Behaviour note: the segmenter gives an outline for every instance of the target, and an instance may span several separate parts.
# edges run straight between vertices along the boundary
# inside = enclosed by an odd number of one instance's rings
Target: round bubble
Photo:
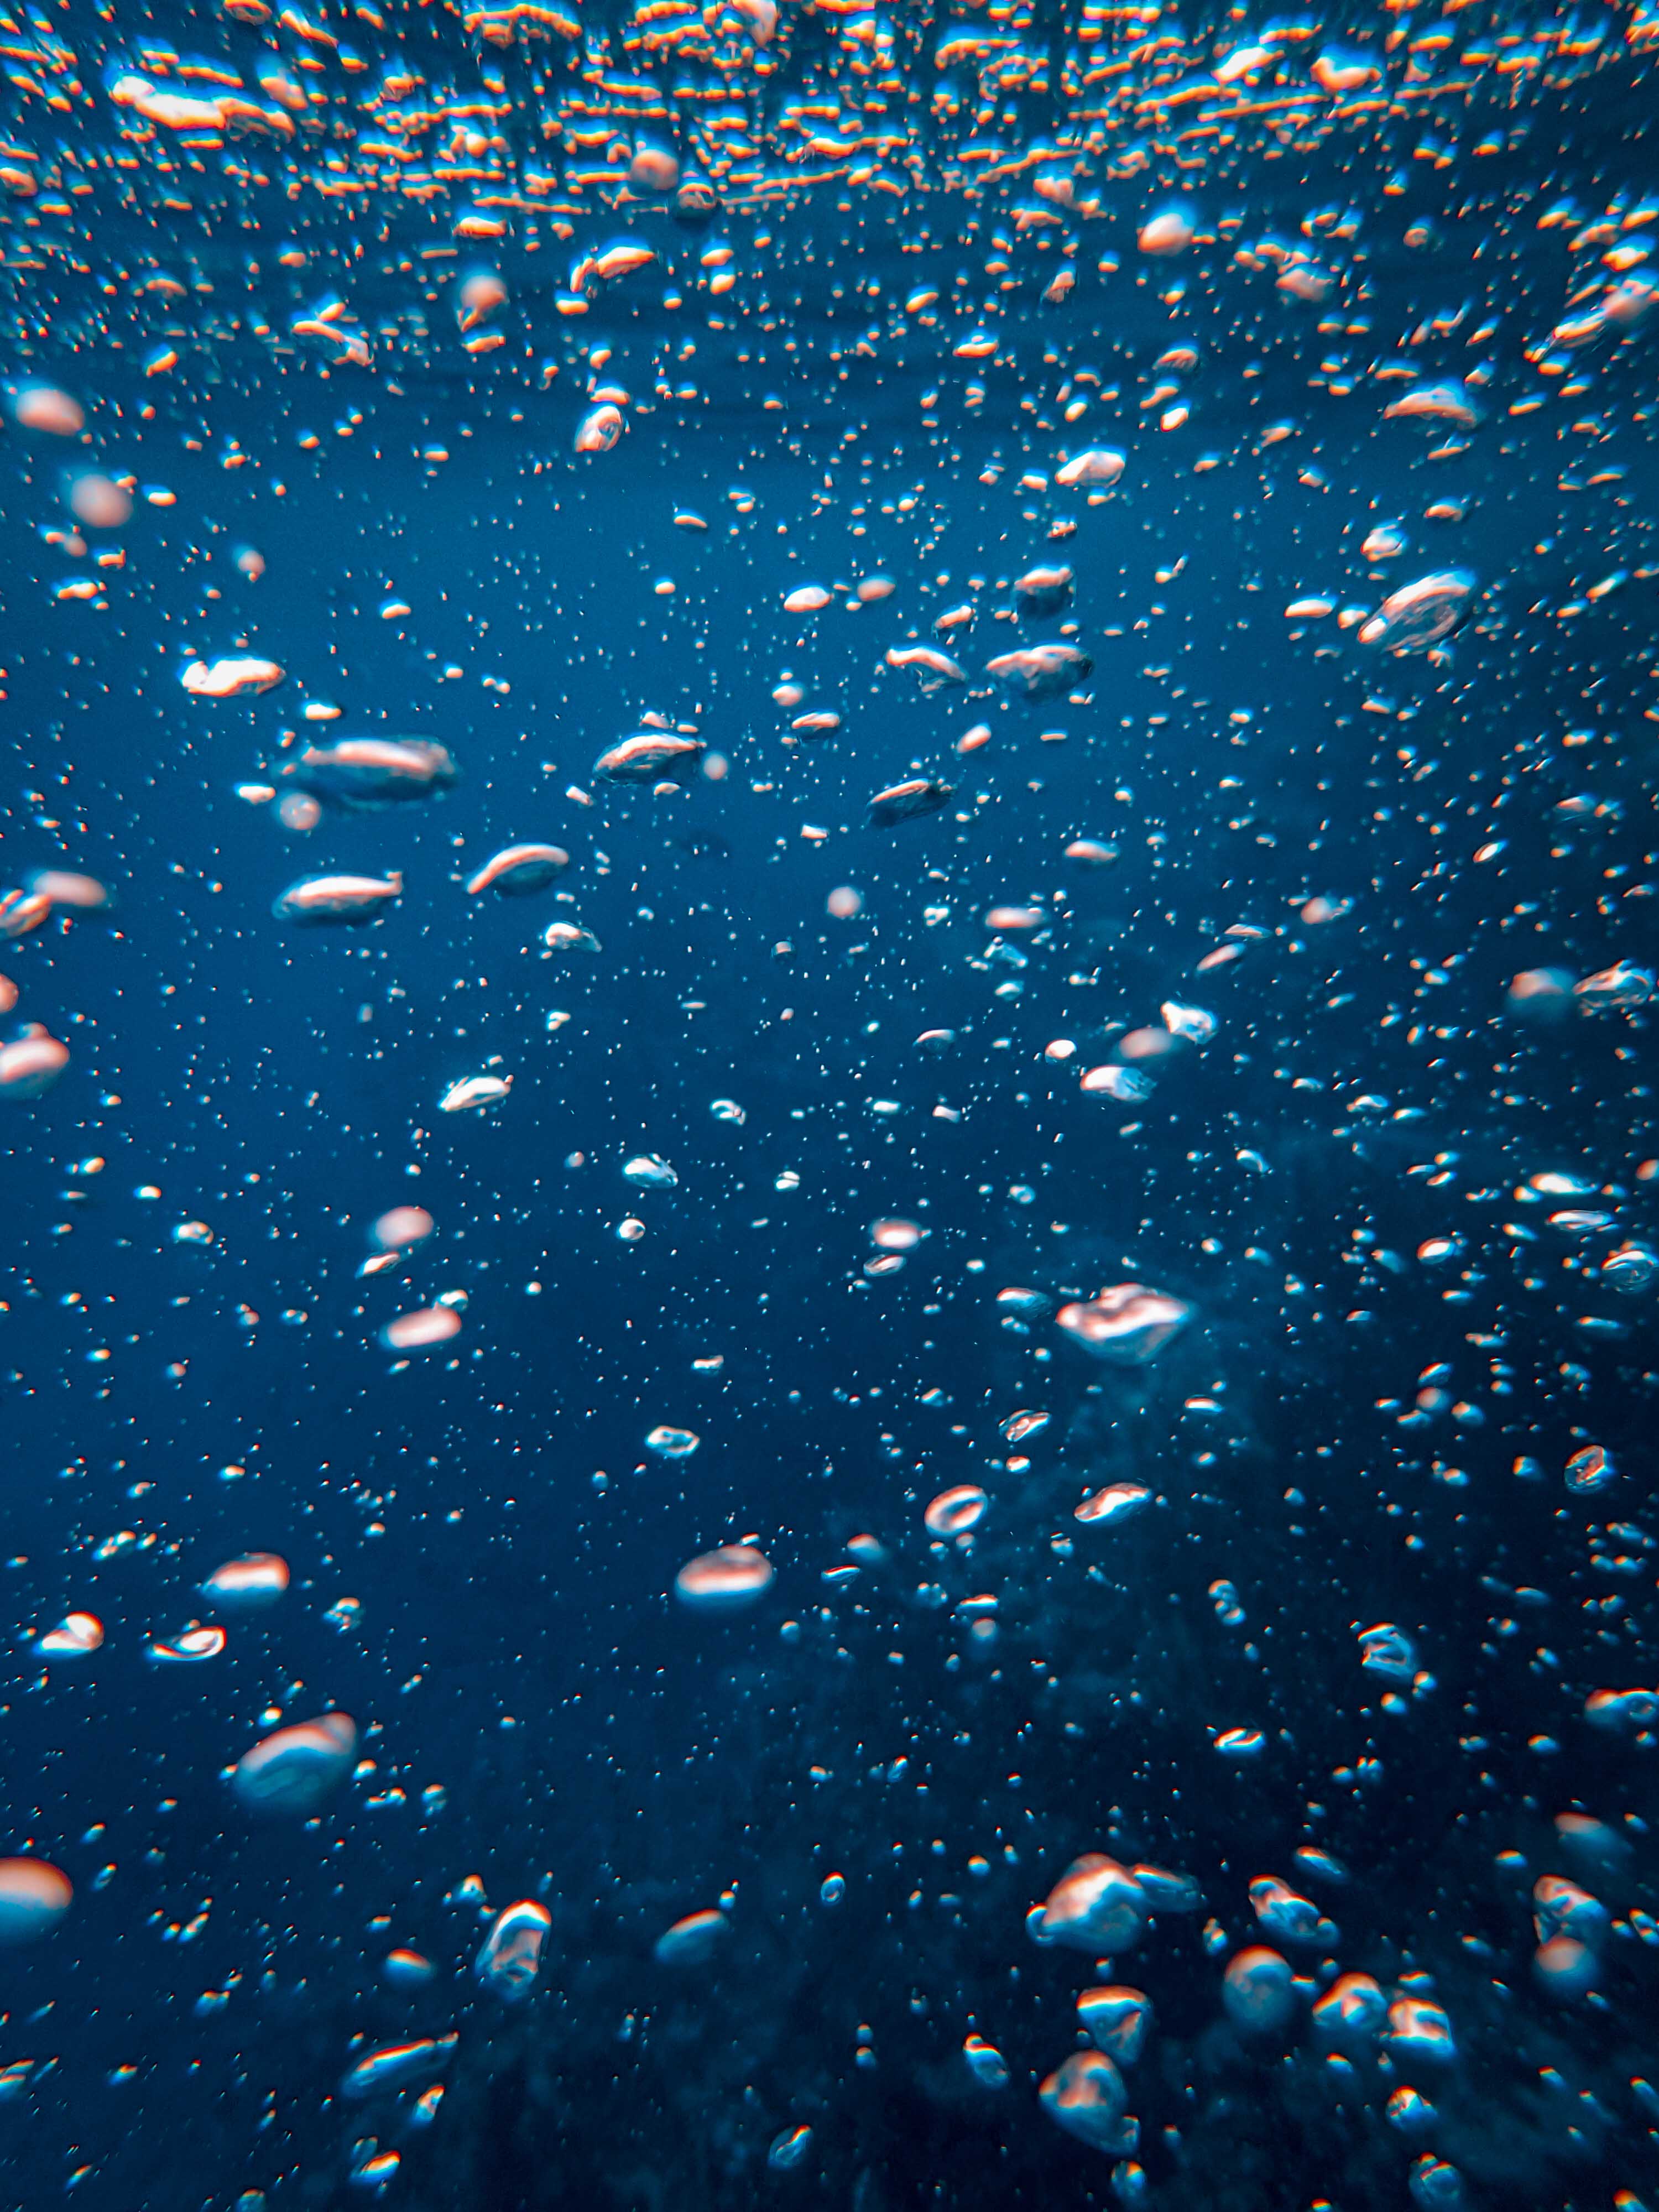
[[[87,471],[72,477],[67,489],[67,502],[77,519],[90,528],[109,530],[119,528],[131,517],[133,501],[126,490],[109,477],[95,471]]]
[[[231,1783],[237,1797],[252,1812],[273,1814],[307,1814],[315,1811],[346,1777],[356,1758],[358,1734],[355,1723],[344,1713],[328,1712],[312,1721],[282,1729],[258,1741],[237,1763]]]
[[[1584,1944],[1567,1936],[1556,1936],[1539,1947],[1533,1960],[1534,1978],[1546,1992],[1559,2001],[1571,2001],[1588,1996],[1597,1985],[1600,1972],[1595,1954]]]
[[[1252,1948],[1237,1953],[1227,1966],[1223,1985],[1223,2005],[1232,2024],[1248,2034],[1268,2034],[1282,2027],[1290,2019],[1295,2002],[1292,1971],[1280,1954],[1265,1948]]]
[[[46,1861],[14,1856],[0,1860],[0,1945],[17,1945],[35,1941],[54,1930],[68,1912],[74,1894],[70,1877]]]
[[[1044,2108],[1062,2128],[1097,2149],[1117,2155],[1133,2146],[1125,2137],[1123,2125],[1127,2094],[1115,2063],[1102,2051],[1076,2051],[1042,2083],[1038,2095]]]

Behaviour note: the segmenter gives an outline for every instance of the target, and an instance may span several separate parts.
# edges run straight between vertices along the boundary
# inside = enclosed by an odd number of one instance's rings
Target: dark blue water
[[[107,23],[32,150],[92,189],[9,204],[3,889],[74,869],[109,891],[0,947],[15,1008],[70,1050],[49,1094],[4,1098],[8,1852],[61,1868],[73,1905],[6,1954],[0,2149],[9,2201],[109,2206],[852,2207],[1640,2207],[1658,2188],[1651,1711],[1585,1717],[1594,1692],[1653,1689],[1652,1291],[1624,1292],[1653,1237],[1653,339],[1637,318],[1580,353],[1549,336],[1618,240],[1647,240],[1652,67],[1638,23],[1602,55],[1515,83],[1482,58],[1434,157],[1407,100],[1322,143],[1243,138],[1200,177],[1165,147],[1051,234],[1022,181],[725,194],[707,222],[659,198],[455,242],[457,200],[327,199],[325,142],[198,149],[109,99],[104,63],[203,87]],[[1115,1953],[1032,1942],[1025,1918],[1086,1852],[1182,1872],[1202,1899]],[[440,743],[460,773],[441,797],[284,827],[285,767],[349,735]],[[1085,2044],[1074,2006],[1091,1982],[1145,1990],[1153,2034],[1123,2075],[1138,2142],[1056,2127],[1037,2087]],[[514,173],[529,173],[551,64],[360,11],[331,32],[505,102]],[[357,1768],[313,1807],[258,1816],[227,1779],[256,1740],[333,1710],[356,1719]],[[1253,2023],[1223,1993],[1230,1959],[1276,1938],[1249,1894],[1267,1875],[1317,1907],[1281,2014]],[[1187,1303],[1187,1327],[1144,1365],[1093,1359],[1054,1313],[1127,1282]],[[1465,621],[1437,653],[1393,655],[1356,634],[1390,591],[1452,568],[1473,579]],[[1425,2056],[1393,2025],[1334,2040],[1312,2009],[1340,1973],[1443,2008],[1450,2045]],[[397,869],[404,894],[373,927],[295,930],[270,906],[296,878]],[[605,784],[594,760],[654,714],[708,747],[680,789]],[[201,16],[167,34],[242,74],[325,52],[295,27]],[[980,672],[1065,624],[1095,665],[1070,696],[1010,701]],[[759,1603],[724,1617],[674,1601],[683,1564],[742,1541],[776,1571]],[[515,2003],[473,1971],[495,1914],[526,1899],[550,1916],[535,1985]],[[521,900],[464,890],[492,853],[534,840],[570,853],[557,884]],[[281,1554],[292,1582],[269,1611],[216,1609],[203,1578],[248,1551]],[[855,32],[806,10],[785,24],[773,116]],[[1540,1963],[1535,1881],[1580,1884],[1582,1954]],[[459,2032],[404,2089],[341,2090],[371,2050]],[[195,698],[180,672],[246,651],[285,672],[263,696]],[[500,270],[499,349],[460,351],[455,288]],[[932,1545],[922,1509],[958,1484],[991,1500],[966,1548]],[[1200,234],[1177,259],[1138,252],[1137,228],[1180,189]],[[936,813],[872,828],[872,795],[914,775],[953,787]],[[132,492],[122,526],[77,530],[71,481],[89,469]],[[435,1233],[366,1279],[374,1219],[411,1204]],[[644,275],[573,282],[571,264],[626,232],[658,256]],[[1015,620],[1014,578],[1063,562],[1076,580],[1060,613]],[[373,346],[367,368],[301,330],[337,292]],[[1109,494],[1054,483],[1060,456],[1099,444],[1127,457]],[[379,1332],[444,1299],[460,1332],[403,1358]],[[727,1925],[706,1960],[656,1954],[670,1924],[715,1907]],[[1136,1060],[1173,1006],[1213,1015],[1212,1040]],[[33,426],[19,390],[43,381],[78,401],[83,434]],[[1402,394],[1455,380],[1474,420],[1384,416]],[[145,1654],[193,1622],[225,1626],[223,1656],[171,1666]],[[925,642],[971,680],[927,694],[886,653]],[[1115,1481],[1149,1493],[1121,1527],[1077,1522],[1079,1499]],[[1401,1679],[1364,1668],[1359,1632],[1389,1623],[1410,1643]],[[606,386],[626,395],[614,451],[572,451]],[[1311,239],[1331,295],[1297,300],[1273,274]],[[102,1648],[44,1661],[35,1639],[84,1611]],[[484,1073],[512,1083],[484,1111],[441,1112],[451,1085]],[[1139,1103],[1081,1089],[1093,1066],[1149,1068]],[[924,106],[938,25],[896,22]],[[884,1273],[872,1224],[926,1232]],[[1360,541],[1398,520],[1411,550],[1373,562]],[[1568,1461],[1597,1445],[1614,1474],[1575,1488]],[[434,1969],[413,1990],[386,1978],[399,1946]],[[970,2034],[1002,2054],[1000,2088],[963,2059]],[[623,1178],[637,1154],[672,1164],[669,1189]],[[328,48],[330,115],[359,97]],[[545,955],[561,919],[601,949]]]

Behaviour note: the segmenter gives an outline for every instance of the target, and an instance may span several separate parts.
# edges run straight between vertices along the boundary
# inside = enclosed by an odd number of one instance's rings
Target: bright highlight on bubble
[[[767,1558],[750,1545],[732,1544],[693,1559],[680,1569],[674,1580],[675,1595],[683,1605],[695,1611],[718,1613],[740,1611],[757,1602],[771,1587],[775,1571]]]

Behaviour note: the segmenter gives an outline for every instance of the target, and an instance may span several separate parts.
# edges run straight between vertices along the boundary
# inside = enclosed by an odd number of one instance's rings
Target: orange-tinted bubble
[[[645,1437],[646,1447],[658,1456],[672,1459],[687,1458],[698,1449],[701,1440],[696,1433],[689,1430],[663,1425],[653,1428]]]
[[[976,1526],[990,1505],[988,1492],[976,1486],[964,1485],[951,1488],[934,1496],[924,1510],[924,1523],[934,1535],[947,1538],[967,1533]]]
[[[1597,1986],[1599,1970],[1595,1955],[1585,1944],[1562,1934],[1540,1945],[1532,1961],[1534,1977],[1540,1986],[1557,2000],[1570,2001],[1589,1995]]]
[[[1068,1304],[1056,1314],[1056,1322],[1079,1345],[1101,1358],[1120,1364],[1141,1364],[1151,1359],[1193,1319],[1194,1308],[1174,1296],[1135,1284],[1121,1284],[1103,1290],[1093,1301]]]
[[[889,1252],[907,1252],[915,1249],[922,1240],[927,1232],[919,1224],[900,1218],[879,1219],[871,1226],[872,1241],[879,1249]]]
[[[70,1053],[64,1044],[41,1030],[0,1048],[0,1097],[15,1101],[29,1101],[40,1097],[52,1087],[70,1062]]]
[[[1073,1517],[1085,1524],[1117,1525],[1132,1517],[1150,1504],[1152,1493],[1144,1486],[1131,1482],[1119,1482],[1106,1486],[1085,1498],[1073,1510]]]
[[[56,870],[38,870],[32,872],[27,884],[32,896],[46,898],[52,907],[66,907],[82,911],[96,911],[110,904],[110,893],[106,886],[90,875]]]
[[[85,426],[84,409],[70,394],[49,385],[39,383],[21,386],[12,397],[11,412],[21,427],[64,437],[78,436]]]
[[[547,887],[569,866],[569,854],[564,848],[545,844],[526,844],[507,848],[495,854],[466,884],[468,894],[474,896],[492,887],[501,896],[515,897],[528,896]]]
[[[1122,475],[1127,463],[1123,453],[1111,448],[1089,448],[1067,459],[1055,472],[1055,483],[1064,487],[1108,487],[1116,483]]]
[[[452,1307],[439,1305],[405,1313],[386,1324],[380,1333],[381,1341],[387,1349],[399,1352],[432,1348],[456,1336],[462,1326],[459,1316]]]
[[[357,2061],[343,2077],[340,2086],[341,2096],[355,2101],[428,2083],[447,2066],[459,2039],[453,2032],[442,2038],[379,2045]]]
[[[673,191],[679,182],[680,167],[678,157],[665,148],[641,146],[635,150],[629,171],[629,181],[637,188],[665,193]]]
[[[1095,1953],[1115,1952],[1133,1948],[1139,1941],[1151,1900],[1132,1872],[1108,1856],[1092,1851],[1073,1860],[1054,1886],[1032,1925],[1036,1941]]]
[[[472,328],[487,315],[507,301],[507,286],[495,271],[482,270],[473,272],[463,279],[459,289],[460,307],[459,326],[464,331]]]
[[[50,1659],[70,1660],[83,1657],[99,1650],[104,1642],[104,1629],[97,1617],[83,1611],[69,1613],[61,1623],[39,1638],[35,1650]]]
[[[223,658],[207,663],[198,659],[187,664],[179,678],[185,690],[198,697],[222,699],[266,692],[283,682],[283,669],[273,661],[252,654]]]
[[[0,1944],[15,1945],[33,1941],[54,1930],[67,1913],[74,1895],[70,1880],[56,1867],[42,1860],[19,1857],[0,1860]]]
[[[216,1626],[195,1626],[170,1641],[155,1640],[147,1646],[146,1656],[154,1663],[164,1665],[185,1665],[203,1663],[222,1655],[228,1640],[223,1629]]]
[[[1097,2047],[1120,2064],[1133,2064],[1142,2053],[1151,2028],[1151,2004],[1144,1992],[1128,1986],[1108,1985],[1085,1989],[1076,2000],[1079,2024]]]
[[[242,1611],[259,1609],[275,1603],[289,1588],[290,1577],[288,1564],[278,1555],[269,1553],[252,1553],[226,1561],[208,1576],[201,1585],[202,1591],[224,1608]]]
[[[1020,1443],[1030,1437],[1041,1433],[1052,1424],[1053,1415],[1046,1410],[1020,1409],[1005,1419],[1000,1425],[1005,1438],[1012,1444]]]
[[[1134,2147],[1135,2136],[1127,2131],[1125,2118],[1128,2094],[1113,2059],[1098,2051],[1073,2051],[1039,2087],[1039,2100],[1044,2110],[1065,2130],[1104,2154],[1121,2156]]]
[[[100,473],[90,471],[73,477],[67,492],[68,504],[78,520],[91,528],[110,530],[119,528],[131,518],[133,500],[123,487]]]
[[[1387,2021],[1388,2002],[1380,1986],[1371,1976],[1357,1972],[1341,1974],[1312,2008],[1312,2020],[1316,2033],[1329,2044],[1367,2046],[1378,2041]]]
[[[580,422],[574,439],[574,448],[578,453],[596,453],[608,452],[617,445],[623,432],[624,418],[616,404],[605,404],[591,410]]]
[[[1566,969],[1540,969],[1518,972],[1510,981],[1505,996],[1511,1011],[1553,1016],[1564,1015],[1571,1006],[1574,978]]]
[[[733,1611],[747,1607],[763,1597],[774,1579],[774,1570],[763,1553],[750,1545],[736,1544],[723,1547],[688,1561],[675,1577],[675,1593],[684,1605],[699,1611]]]
[[[1155,1061],[1166,1056],[1176,1048],[1177,1039],[1168,1030],[1156,1026],[1131,1030],[1119,1040],[1117,1053],[1125,1062],[1141,1063]]]
[[[1387,2039],[1391,2057],[1398,2063],[1430,2062],[1449,2065],[1457,2056],[1449,2017],[1439,2005],[1424,1997],[1401,1995],[1393,2001],[1389,2008]]]
[[[862,893],[852,886],[838,886],[830,891],[826,901],[827,910],[835,918],[845,920],[854,918],[863,910],[864,900]]]
[[[42,926],[50,918],[51,902],[49,896],[37,890],[8,891],[0,896],[0,938],[14,940],[27,934]]]
[[[434,1219],[425,1209],[414,1206],[397,1206],[377,1218],[370,1226],[369,1240],[381,1253],[404,1250],[422,1242],[434,1232]]]

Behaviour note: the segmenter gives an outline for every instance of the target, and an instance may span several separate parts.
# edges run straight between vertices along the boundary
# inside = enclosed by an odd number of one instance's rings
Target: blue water
[[[361,96],[331,48],[276,19],[63,26],[17,123],[41,187],[9,201],[0,891],[70,869],[106,889],[0,945],[9,1040],[39,1023],[70,1055],[45,1095],[3,1097],[9,1677],[1,1852],[63,1869],[68,1912],[24,1925],[1,1869],[0,2174],[19,2206],[738,2207],[1571,2208],[1641,2208],[1659,2192],[1652,1711],[1586,1701],[1654,1686],[1652,963],[1653,329],[1632,314],[1583,348],[1552,330],[1648,252],[1649,35],[1627,9],[1604,52],[1511,82],[1459,16],[1472,82],[1421,127],[1378,40],[1395,111],[1293,143],[1241,121],[1212,171],[1159,141],[1084,214],[1007,177],[965,191],[939,135],[909,184],[720,185],[708,222],[658,193],[458,238],[463,199],[326,198],[327,144],[143,119],[121,74],[197,99],[276,56],[339,117]],[[504,161],[530,175],[561,48],[477,52],[453,18],[356,12],[330,32],[501,105]],[[459,775],[441,795],[292,826],[299,756],[356,736],[441,744]],[[1145,1991],[1153,2032],[1122,2076],[1139,2135],[1069,2127],[1042,2085],[1086,2043],[1075,2000],[1101,1983]],[[1184,1875],[1198,1896],[1109,1954],[1026,1925],[1084,1853]],[[771,112],[885,35],[825,9],[787,17],[723,79]],[[263,1817],[230,1772],[257,1741],[338,1711],[359,1735],[331,1789]],[[1127,1282],[1184,1303],[1185,1328],[1140,1365],[1092,1358],[1056,1313]],[[1277,1935],[1249,1893],[1270,1876],[1310,1901],[1281,2013],[1245,2016],[1228,1965]],[[1453,569],[1471,579],[1465,620],[1429,655],[1358,635],[1391,592]],[[369,927],[294,929],[270,909],[296,878],[396,871],[403,894]],[[594,762],[653,716],[707,746],[679,787],[606,783]],[[1068,696],[1011,700],[981,674],[990,657],[1066,635],[1094,662]],[[682,1565],[743,1542],[775,1571],[753,1606],[721,1616],[675,1601]],[[549,1921],[527,1993],[474,1970],[495,1916],[529,1899]],[[569,868],[531,897],[465,892],[492,854],[525,841],[565,848]],[[280,1554],[291,1581],[268,1610],[216,1608],[203,1580],[246,1552]],[[1313,2009],[1340,1973],[1371,1976],[1392,2024],[1345,2041]],[[457,2032],[458,2045],[364,2096],[341,2083],[371,2051]],[[283,672],[264,693],[192,696],[183,672],[246,653]],[[896,10],[897,70],[933,117],[935,24]],[[1534,1882],[1577,1883],[1582,1953],[1547,1956]],[[499,271],[498,349],[461,351],[456,291]],[[913,776],[952,787],[937,812],[877,829],[872,796]],[[971,1484],[990,1501],[969,1540],[930,1538],[927,1502]],[[367,1278],[375,1219],[425,1207],[432,1236]],[[1010,142],[1080,131],[1059,95],[1004,111]],[[1064,562],[1071,603],[1016,620],[1015,578]],[[146,1655],[194,1623],[225,1628],[223,1655],[178,1665]],[[925,643],[969,679],[928,693],[887,653]],[[1175,195],[1197,234],[1171,258],[1137,238]],[[1108,490],[1054,480],[1087,446],[1126,457]],[[380,1333],[434,1309],[461,1327],[423,1352]],[[573,449],[610,388],[625,425],[612,451]],[[656,259],[615,279],[579,264],[623,235]],[[1109,1483],[1146,1493],[1120,1525],[1073,1518]],[[659,1954],[671,1925],[714,1909],[712,1948]],[[1399,2005],[1442,2007],[1444,2048],[1413,2049]],[[34,1645],[79,1613],[103,1633],[82,1657]],[[445,1114],[452,1085],[510,1078],[498,1103]],[[1362,1667],[1364,1630],[1404,1637],[1396,1674]],[[1054,52],[1103,17],[1013,26]],[[1092,1067],[1147,1075],[1139,1100],[1080,1086]],[[1194,27],[1187,66],[1259,33]],[[1170,1043],[1181,1007],[1214,1017],[1209,1042]],[[1314,258],[1328,297],[1275,287]],[[546,952],[562,920],[599,949]]]

